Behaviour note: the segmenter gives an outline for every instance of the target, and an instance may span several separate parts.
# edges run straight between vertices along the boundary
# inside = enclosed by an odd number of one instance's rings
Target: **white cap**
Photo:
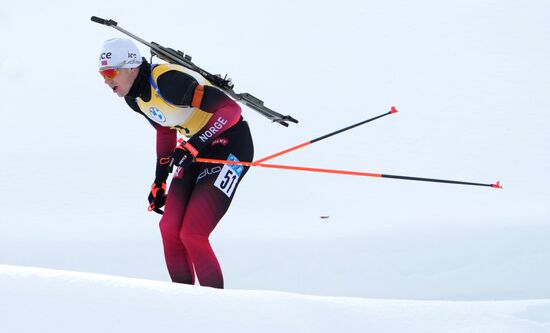
[[[113,38],[104,42],[102,50],[99,57],[99,70],[107,68],[131,68],[140,67],[142,60],[139,50],[132,40],[123,38]]]

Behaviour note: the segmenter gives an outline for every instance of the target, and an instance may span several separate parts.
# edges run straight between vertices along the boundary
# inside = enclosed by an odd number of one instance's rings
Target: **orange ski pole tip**
[[[500,183],[500,181],[495,182],[497,183],[491,185],[491,187],[496,188],[503,189],[503,188]]]
[[[393,113],[391,114],[396,113],[398,112],[398,111],[396,107],[395,106],[391,106],[390,113]]]

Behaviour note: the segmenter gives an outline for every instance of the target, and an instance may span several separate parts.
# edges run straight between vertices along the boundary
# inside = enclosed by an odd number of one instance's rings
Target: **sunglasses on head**
[[[99,72],[104,78],[113,79],[120,74],[120,70],[116,68],[107,68],[109,69],[100,70]]]

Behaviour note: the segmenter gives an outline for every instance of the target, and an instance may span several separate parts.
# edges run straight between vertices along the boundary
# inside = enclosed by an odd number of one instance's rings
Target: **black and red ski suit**
[[[241,117],[241,109],[239,105],[219,89],[208,84],[200,85],[196,73],[190,73],[172,65],[150,65],[144,58],[138,75],[125,99],[128,105],[135,111],[145,116],[156,130],[156,145],[157,161],[155,181],[166,181],[169,172],[166,165],[160,163],[161,159],[170,156],[176,146],[178,131],[190,139],[186,141],[198,150],[198,157],[226,160],[253,161],[253,143],[248,125]],[[173,282],[189,284],[194,284],[195,273],[201,285],[219,288],[224,286],[222,270],[209,241],[209,236],[226,212],[234,196],[236,188],[248,170],[247,167],[200,163],[192,163],[183,170],[176,170],[168,190],[164,213],[160,221],[160,228],[168,271]],[[150,103],[156,98],[158,103],[174,107],[167,112]],[[176,121],[185,120],[180,124],[165,124],[169,117],[175,117]],[[202,99],[197,106],[196,91],[200,87]]]

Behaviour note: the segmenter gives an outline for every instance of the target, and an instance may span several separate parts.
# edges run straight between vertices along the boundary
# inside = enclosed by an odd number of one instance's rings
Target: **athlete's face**
[[[119,72],[113,77],[109,77],[103,74],[105,84],[109,86],[115,94],[116,94],[120,97],[126,96],[130,90],[136,78],[140,68],[122,68],[117,70]]]

